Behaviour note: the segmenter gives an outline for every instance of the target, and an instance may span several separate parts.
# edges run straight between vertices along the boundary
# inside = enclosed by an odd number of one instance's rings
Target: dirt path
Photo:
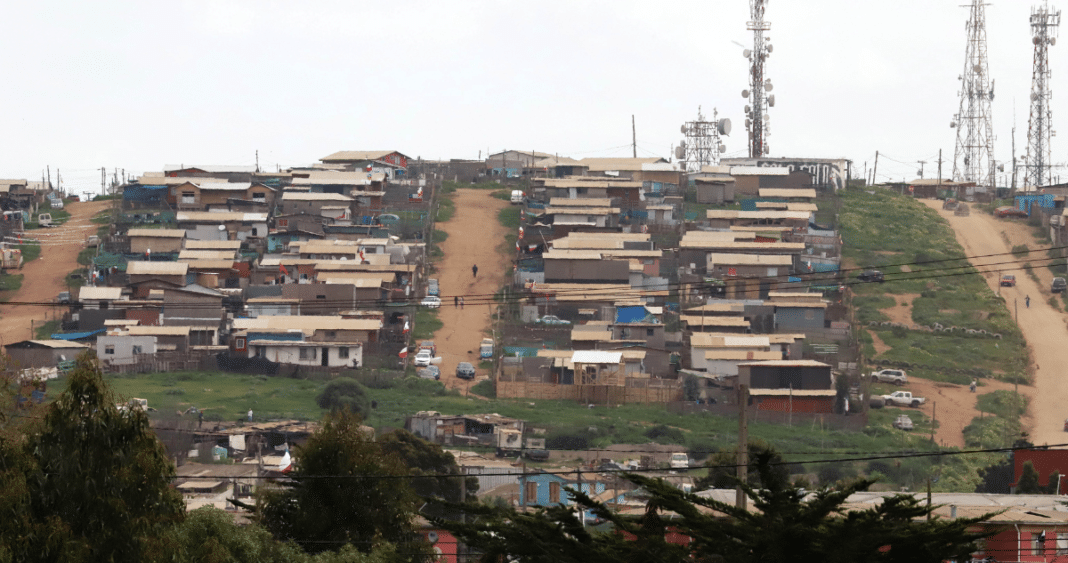
[[[1013,390],[1013,384],[995,380],[984,380],[975,394],[970,393],[968,386],[911,377],[907,388],[915,394],[927,398],[927,403],[920,409],[926,416],[936,418],[938,425],[935,436],[937,443],[947,447],[965,448],[963,429],[982,413],[975,409],[978,396],[998,390]],[[907,414],[910,409],[901,409]],[[1021,387],[1021,393],[1025,388]]]
[[[42,250],[39,258],[25,264],[20,273],[24,276],[21,288],[17,291],[3,296],[6,301],[15,302],[49,303],[54,301],[59,292],[67,290],[65,279],[68,273],[80,267],[76,260],[88,236],[95,234],[98,226],[90,221],[95,214],[111,205],[109,201],[71,203],[64,208],[71,213],[71,217],[61,226],[49,229],[39,229],[27,232],[26,239],[36,239],[41,241]],[[0,305],[0,339],[5,344],[33,338],[30,325],[36,327],[53,318],[54,313],[58,318],[61,311],[50,306],[28,305]]]
[[[466,391],[474,384],[490,375],[487,370],[479,369],[479,345],[482,338],[490,336],[492,304],[492,296],[499,288],[508,269],[508,258],[498,251],[508,231],[498,223],[497,214],[509,203],[492,197],[487,190],[461,189],[453,194],[456,212],[448,222],[438,223],[438,229],[448,233],[448,238],[440,245],[445,257],[436,265],[442,301],[439,318],[445,324],[434,336],[439,355],[443,358],[441,366],[442,380],[448,388]],[[459,380],[455,375],[456,365],[462,361],[469,361],[476,367],[477,375],[473,381]],[[467,303],[462,310],[453,305],[454,296],[464,296]],[[472,275],[472,265],[477,265],[479,269],[477,278]]]
[[[1017,286],[1012,288],[998,288],[1001,271],[984,274],[989,286],[1004,297],[1011,313],[1018,307],[1019,325],[1032,353],[1035,387],[1021,386],[1019,390],[1030,398],[1030,414],[1022,423],[1029,431],[1031,441],[1036,444],[1060,444],[1068,442],[1063,426],[1068,410],[1068,388],[1061,379],[1068,365],[1068,348],[1063,344],[1068,338],[1068,330],[1065,325],[1065,315],[1048,304],[1048,287],[1040,287],[1022,270],[1004,272],[1016,274]],[[1002,231],[1014,245],[1027,243],[1033,248],[1034,244],[1030,237],[1024,238],[1026,227],[1011,221],[997,219],[990,215],[979,213],[966,217],[958,217],[942,211],[938,201],[924,201],[949,221],[965,251],[970,256],[975,256],[1011,252],[1011,245],[1005,242]],[[987,264],[1010,261],[1014,258],[1009,255],[970,260],[978,267]],[[988,267],[991,271],[1005,269],[1007,265]],[[1031,296],[1031,307],[1024,306],[1026,296]],[[1032,253],[1035,257],[1045,253]]]

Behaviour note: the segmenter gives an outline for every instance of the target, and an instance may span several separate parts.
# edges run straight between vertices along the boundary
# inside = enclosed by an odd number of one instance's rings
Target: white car
[[[420,350],[416,355],[414,359],[414,363],[416,367],[425,367],[430,366],[431,361],[433,358],[432,353],[428,350]]]
[[[423,306],[431,308],[439,308],[441,305],[441,298],[434,296],[427,296],[419,303]]]

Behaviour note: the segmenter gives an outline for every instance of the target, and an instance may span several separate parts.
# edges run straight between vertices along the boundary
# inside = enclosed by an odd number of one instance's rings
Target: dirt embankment
[[[439,355],[443,358],[441,365],[442,381],[449,388],[466,390],[472,385],[490,375],[486,370],[478,369],[480,340],[490,335],[494,305],[492,298],[501,285],[505,275],[510,273],[510,258],[498,250],[508,231],[498,222],[497,215],[509,203],[492,197],[487,190],[461,189],[454,193],[455,215],[447,222],[439,223],[437,228],[447,233],[448,237],[440,246],[445,256],[436,266],[442,301],[439,317],[444,326],[434,335]],[[478,373],[474,381],[465,381],[455,377],[456,364],[463,361],[472,362]],[[454,297],[463,297],[466,303],[462,309],[454,305]],[[478,276],[474,276],[471,269],[478,265]]]
[[[0,340],[5,344],[33,338],[31,327],[37,327],[46,322],[62,316],[63,309],[52,305],[59,292],[67,290],[65,279],[68,273],[80,267],[76,258],[84,246],[88,236],[95,234],[98,226],[90,221],[93,216],[112,205],[110,201],[72,203],[65,207],[72,214],[66,222],[56,228],[27,231],[24,240],[36,239],[41,242],[41,254],[39,258],[25,264],[20,273],[24,276],[20,290],[0,296],[7,302],[0,306]]]

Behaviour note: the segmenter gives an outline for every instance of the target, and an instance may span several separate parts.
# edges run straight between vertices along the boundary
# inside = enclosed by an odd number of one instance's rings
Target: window
[[[560,503],[560,492],[561,488],[559,482],[550,482],[549,487],[549,503]]]
[[[328,330],[327,332],[326,330],[326,336],[330,338],[336,338],[337,335],[337,331],[332,330]]]
[[[251,230],[251,236],[258,236],[258,229],[255,227],[254,226]]]
[[[143,353],[142,348],[142,346],[138,345],[133,345],[132,348],[132,354],[136,355],[141,354]]]
[[[288,219],[277,219],[276,223],[278,228],[288,228]]]
[[[182,192],[182,198],[181,203],[186,204],[192,204],[196,203],[196,199],[195,192]]]
[[[316,297],[317,300],[324,300],[326,299],[326,295],[324,294],[320,294],[316,295]]]
[[[256,349],[255,356],[259,358],[264,358],[265,356],[265,347],[263,346],[257,346]]]
[[[537,483],[529,480],[526,484],[525,498],[524,499],[526,505],[537,505],[538,500],[537,497]]]
[[[242,337],[239,337],[235,339],[235,349],[245,349],[246,347],[246,338]]]
[[[300,348],[299,358],[302,360],[312,360],[316,359],[316,353],[317,349],[313,347],[307,348]]]
[[[1032,554],[1035,556],[1045,556],[1045,545],[1046,535],[1045,531],[1038,533],[1032,533]]]
[[[263,192],[255,192],[251,195],[254,202],[265,203],[266,199],[266,194]]]
[[[347,347],[339,347],[338,350],[338,358],[341,359],[348,359],[349,357],[349,348]]]
[[[653,337],[654,335],[654,329],[652,328],[648,328],[646,332],[647,337]]]
[[[105,348],[105,354],[112,355],[115,353],[114,346],[115,345],[106,345]]]

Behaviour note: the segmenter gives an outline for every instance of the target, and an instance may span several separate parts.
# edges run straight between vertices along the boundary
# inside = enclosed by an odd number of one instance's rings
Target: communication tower
[[[765,74],[765,62],[772,52],[773,47],[764,36],[764,32],[770,30],[770,23],[764,20],[765,8],[769,0],[750,0],[751,20],[747,22],[747,29],[753,31],[753,49],[744,49],[743,54],[750,62],[749,71],[749,89],[742,91],[742,97],[749,99],[750,105],[745,106],[746,118],[745,124],[748,134],[750,158],[757,158],[769,153],[767,141],[770,131],[768,109],[775,105],[775,96],[766,94],[774,89],[772,84]]]
[[[1038,8],[1033,8],[1029,19],[1033,34],[1034,55],[1032,89],[1030,97],[1030,111],[1026,165],[1025,187],[1038,187],[1052,184],[1051,156],[1052,116],[1050,105],[1052,94],[1050,87],[1050,68],[1048,62],[1048,48],[1056,44],[1056,35],[1060,21],[1060,11],[1052,12],[1046,4]]]
[[[980,0],[972,0],[966,27],[968,35],[964,68],[964,72],[957,78],[961,81],[959,113],[954,116],[951,126],[957,128],[953,175],[956,180],[964,182],[975,182],[977,186],[995,187],[994,172],[991,102],[994,97],[994,83],[990,76],[987,60],[987,47],[985,23],[985,4]]]
[[[685,135],[685,139],[675,149],[675,155],[687,172],[700,172],[702,167],[706,165],[718,165],[721,152],[725,152],[726,148],[721,142],[720,135],[727,136],[731,130],[731,123],[728,118],[718,119],[718,110],[714,108],[712,121],[706,121],[699,105],[697,120],[684,123],[681,127],[681,132]]]

